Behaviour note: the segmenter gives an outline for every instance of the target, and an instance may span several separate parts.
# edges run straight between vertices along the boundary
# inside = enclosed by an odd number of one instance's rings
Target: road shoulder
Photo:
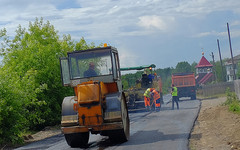
[[[214,149],[240,149],[240,116],[231,112],[229,112],[227,106],[226,106],[221,105],[226,101],[226,97],[222,97],[218,98],[210,99],[205,99],[201,100],[201,108],[198,117],[196,121],[189,140],[189,149],[191,150]]]

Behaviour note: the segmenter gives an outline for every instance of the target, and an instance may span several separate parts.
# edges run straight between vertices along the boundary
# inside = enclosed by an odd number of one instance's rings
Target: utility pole
[[[224,72],[223,71],[223,67],[221,55],[220,48],[219,39],[217,39],[217,40],[218,47],[220,60],[221,66],[222,71],[221,69],[222,72],[222,80],[225,81]]]
[[[216,70],[215,67],[216,67],[214,57],[213,51],[212,54],[209,56],[212,56],[213,62],[213,69],[216,82],[217,80]]]
[[[236,78],[235,70],[233,57],[232,50],[231,41],[229,28],[229,24],[227,22],[227,26],[229,41],[230,49],[232,62],[233,76],[233,80],[237,79]]]

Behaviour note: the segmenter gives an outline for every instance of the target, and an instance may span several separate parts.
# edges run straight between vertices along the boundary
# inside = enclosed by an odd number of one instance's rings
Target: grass
[[[239,100],[234,92],[230,92],[230,91],[228,88],[226,92],[227,99],[225,103],[222,105],[227,105],[229,110],[230,111],[235,113],[240,114],[240,100]]]
[[[190,144],[189,149],[192,150],[197,150],[191,145]]]
[[[202,95],[201,93],[197,93],[197,99],[209,99],[221,97],[227,97],[227,99],[225,103],[223,103],[223,105],[228,106],[229,111],[233,112],[237,114],[240,114],[240,101],[237,97],[235,93],[236,92],[230,92],[230,90],[231,89],[227,88],[226,93],[213,95],[209,96],[206,96],[208,97]]]

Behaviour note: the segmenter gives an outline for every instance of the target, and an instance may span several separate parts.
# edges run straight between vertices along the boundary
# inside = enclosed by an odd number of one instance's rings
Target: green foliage
[[[162,90],[164,94],[169,93],[169,89],[171,86],[171,77],[172,73],[174,70],[174,68],[167,67],[169,68],[160,69],[156,69],[156,71],[157,75],[161,77],[162,81]]]
[[[21,134],[25,129],[37,130],[49,125],[54,125],[60,122],[61,110],[61,104],[64,97],[67,96],[74,95],[72,88],[63,87],[61,82],[59,57],[65,57],[68,51],[72,51],[75,49],[81,50],[95,47],[93,42],[89,46],[82,37],[78,42],[71,40],[71,35],[63,35],[63,39],[60,40],[58,33],[48,21],[45,24],[42,18],[29,23],[29,27],[27,30],[22,28],[20,25],[16,31],[16,36],[13,38],[9,38],[5,29],[0,31],[1,47],[0,55],[4,56],[3,62],[0,71],[0,136],[1,134],[0,144],[7,142],[13,142],[11,143],[21,142]]]
[[[240,113],[240,102],[235,93],[234,92],[230,92],[230,90],[228,87],[226,91],[227,99],[227,101],[223,104],[228,106],[230,111],[238,113]]]
[[[0,145],[3,143],[14,143],[12,144],[24,142],[23,141],[20,134],[25,130],[26,121],[27,121],[24,115],[24,108],[22,107],[22,103],[19,99],[19,97],[18,92],[20,94],[17,87],[15,86],[19,83],[17,83],[9,77],[6,71],[2,71],[1,73],[0,71],[0,138]]]
[[[172,80],[171,81],[171,77],[168,77],[167,79],[163,81],[163,83],[162,87],[163,85],[162,90],[164,94],[170,93]]]
[[[123,89],[126,90],[129,88],[128,82],[126,77],[124,77],[124,74],[122,80]]]
[[[157,75],[158,75],[163,79],[161,80],[165,80],[170,77],[171,78],[172,73],[174,69],[175,68],[173,68],[167,67],[169,68],[159,69],[161,68],[157,69],[156,70]]]
[[[232,103],[237,100],[237,97],[235,93],[230,91],[230,88],[227,88],[226,91],[227,101],[223,104],[228,105]]]
[[[240,106],[239,102],[235,101],[233,103],[229,105],[229,110],[233,112],[240,112]]]
[[[85,50],[89,49],[94,48],[96,47],[94,43],[92,43],[89,45],[87,44],[83,37],[82,37],[79,42],[76,43],[75,49],[78,50]]]
[[[224,65],[222,68],[221,63],[220,61],[216,61],[215,63],[215,67],[217,78],[217,82],[224,82],[226,79],[226,70]],[[225,61],[226,60],[223,60],[223,65]]]
[[[122,82],[124,90],[127,90],[128,89],[136,86],[136,81],[141,79],[143,72],[144,71],[138,71],[135,73],[133,73],[122,75]]]
[[[237,79],[240,79],[240,67],[237,67],[237,74],[236,72]],[[240,66],[240,62],[238,62],[237,66]]]
[[[194,61],[191,65],[191,72],[192,72],[196,73],[196,68],[194,67],[198,64],[195,62]]]
[[[180,62],[177,64],[174,72],[176,73],[191,72],[192,71],[192,67],[188,62],[184,61],[182,62]]]

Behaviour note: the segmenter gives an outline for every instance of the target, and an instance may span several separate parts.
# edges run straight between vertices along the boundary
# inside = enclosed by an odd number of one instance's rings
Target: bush
[[[83,38],[78,42],[72,41],[70,35],[66,36],[64,35],[62,40],[60,40],[58,33],[48,21],[44,24],[43,19],[37,20],[32,23],[30,22],[28,30],[24,29],[19,25],[14,38],[7,36],[6,29],[0,30],[0,55],[3,56],[3,60],[0,64],[0,145],[9,143],[14,144],[24,142],[20,135],[28,130],[39,130],[47,126],[59,124],[61,117],[61,104],[64,97],[67,96],[74,95],[73,89],[68,87],[63,87],[61,83],[60,68],[59,57],[65,57],[69,51],[73,51],[75,49],[81,50],[95,47],[94,43],[88,44],[86,42]]]
[[[229,110],[233,112],[240,112],[240,107],[239,102],[235,102],[229,105]]]
[[[2,74],[0,76],[0,126],[0,145],[3,144],[10,143],[14,144],[23,142],[23,140],[21,137],[21,133],[24,131],[26,123],[25,125],[26,120],[24,116],[24,108],[22,107],[22,103],[18,98],[18,94],[16,94],[16,89],[13,83],[9,82],[12,81],[6,78],[8,77]]]
[[[224,105],[227,105],[230,111],[238,113],[240,113],[240,102],[235,93],[234,92],[230,92],[230,90],[228,87],[226,91],[227,98],[226,103],[225,101]]]

